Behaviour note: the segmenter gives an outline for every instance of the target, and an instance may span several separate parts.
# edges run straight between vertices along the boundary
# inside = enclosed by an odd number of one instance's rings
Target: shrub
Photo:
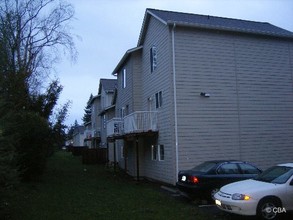
[[[20,176],[22,180],[33,180],[37,178],[42,174],[45,169],[48,152],[50,151],[50,141],[51,131],[47,121],[36,113],[28,112],[23,112],[25,113],[18,114],[16,118],[16,126],[13,128],[18,130],[14,132],[18,133],[18,142],[16,146],[17,158],[16,157],[18,167],[20,172]]]

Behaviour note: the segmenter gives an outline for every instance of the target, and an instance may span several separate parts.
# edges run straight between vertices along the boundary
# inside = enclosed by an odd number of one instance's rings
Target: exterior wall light
[[[210,98],[210,94],[208,93],[202,92],[201,91],[200,96],[208,98],[209,96]]]

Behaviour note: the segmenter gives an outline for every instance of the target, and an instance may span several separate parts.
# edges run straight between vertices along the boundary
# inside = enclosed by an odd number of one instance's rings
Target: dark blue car
[[[183,170],[178,173],[178,181],[176,185],[179,190],[187,195],[192,198],[197,197],[199,198],[203,196],[207,199],[212,199],[214,194],[223,186],[230,183],[242,180],[254,178],[262,172],[259,168],[247,162],[242,161],[230,160],[226,161],[222,160],[215,160],[213,161],[207,161],[201,164],[200,164],[189,170]]]

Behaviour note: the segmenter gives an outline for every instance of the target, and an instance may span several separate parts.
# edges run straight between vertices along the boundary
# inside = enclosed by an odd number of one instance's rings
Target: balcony
[[[96,138],[100,138],[101,136],[101,130],[100,129],[96,129],[92,131],[92,136]]]
[[[123,119],[121,118],[114,118],[108,121],[107,122],[106,126],[107,134],[108,138],[110,136],[119,136],[123,134]]]
[[[107,124],[107,135],[108,137],[113,136],[120,136],[133,133],[141,133],[153,131],[158,131],[157,120],[157,112],[151,111],[138,111],[128,115],[122,119],[123,118],[112,118],[114,119],[108,121]]]

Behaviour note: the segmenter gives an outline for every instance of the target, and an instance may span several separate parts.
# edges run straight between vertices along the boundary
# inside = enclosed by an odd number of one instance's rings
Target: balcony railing
[[[135,112],[128,115],[124,118],[124,132],[125,134],[130,133],[135,133],[151,131],[157,131],[157,112],[141,111],[137,112]]]
[[[102,137],[101,136],[101,130],[100,129],[96,129],[92,131],[92,133],[93,137],[98,138]]]
[[[138,111],[128,115],[122,119],[120,118],[112,118],[114,119],[108,121],[107,124],[107,136],[124,135],[124,134],[135,133],[139,133],[151,131],[156,131],[158,130],[157,119],[157,112],[153,111]]]
[[[107,132],[107,136],[109,136],[122,135],[123,133],[123,119],[121,118],[114,118],[108,121],[106,126]]]

